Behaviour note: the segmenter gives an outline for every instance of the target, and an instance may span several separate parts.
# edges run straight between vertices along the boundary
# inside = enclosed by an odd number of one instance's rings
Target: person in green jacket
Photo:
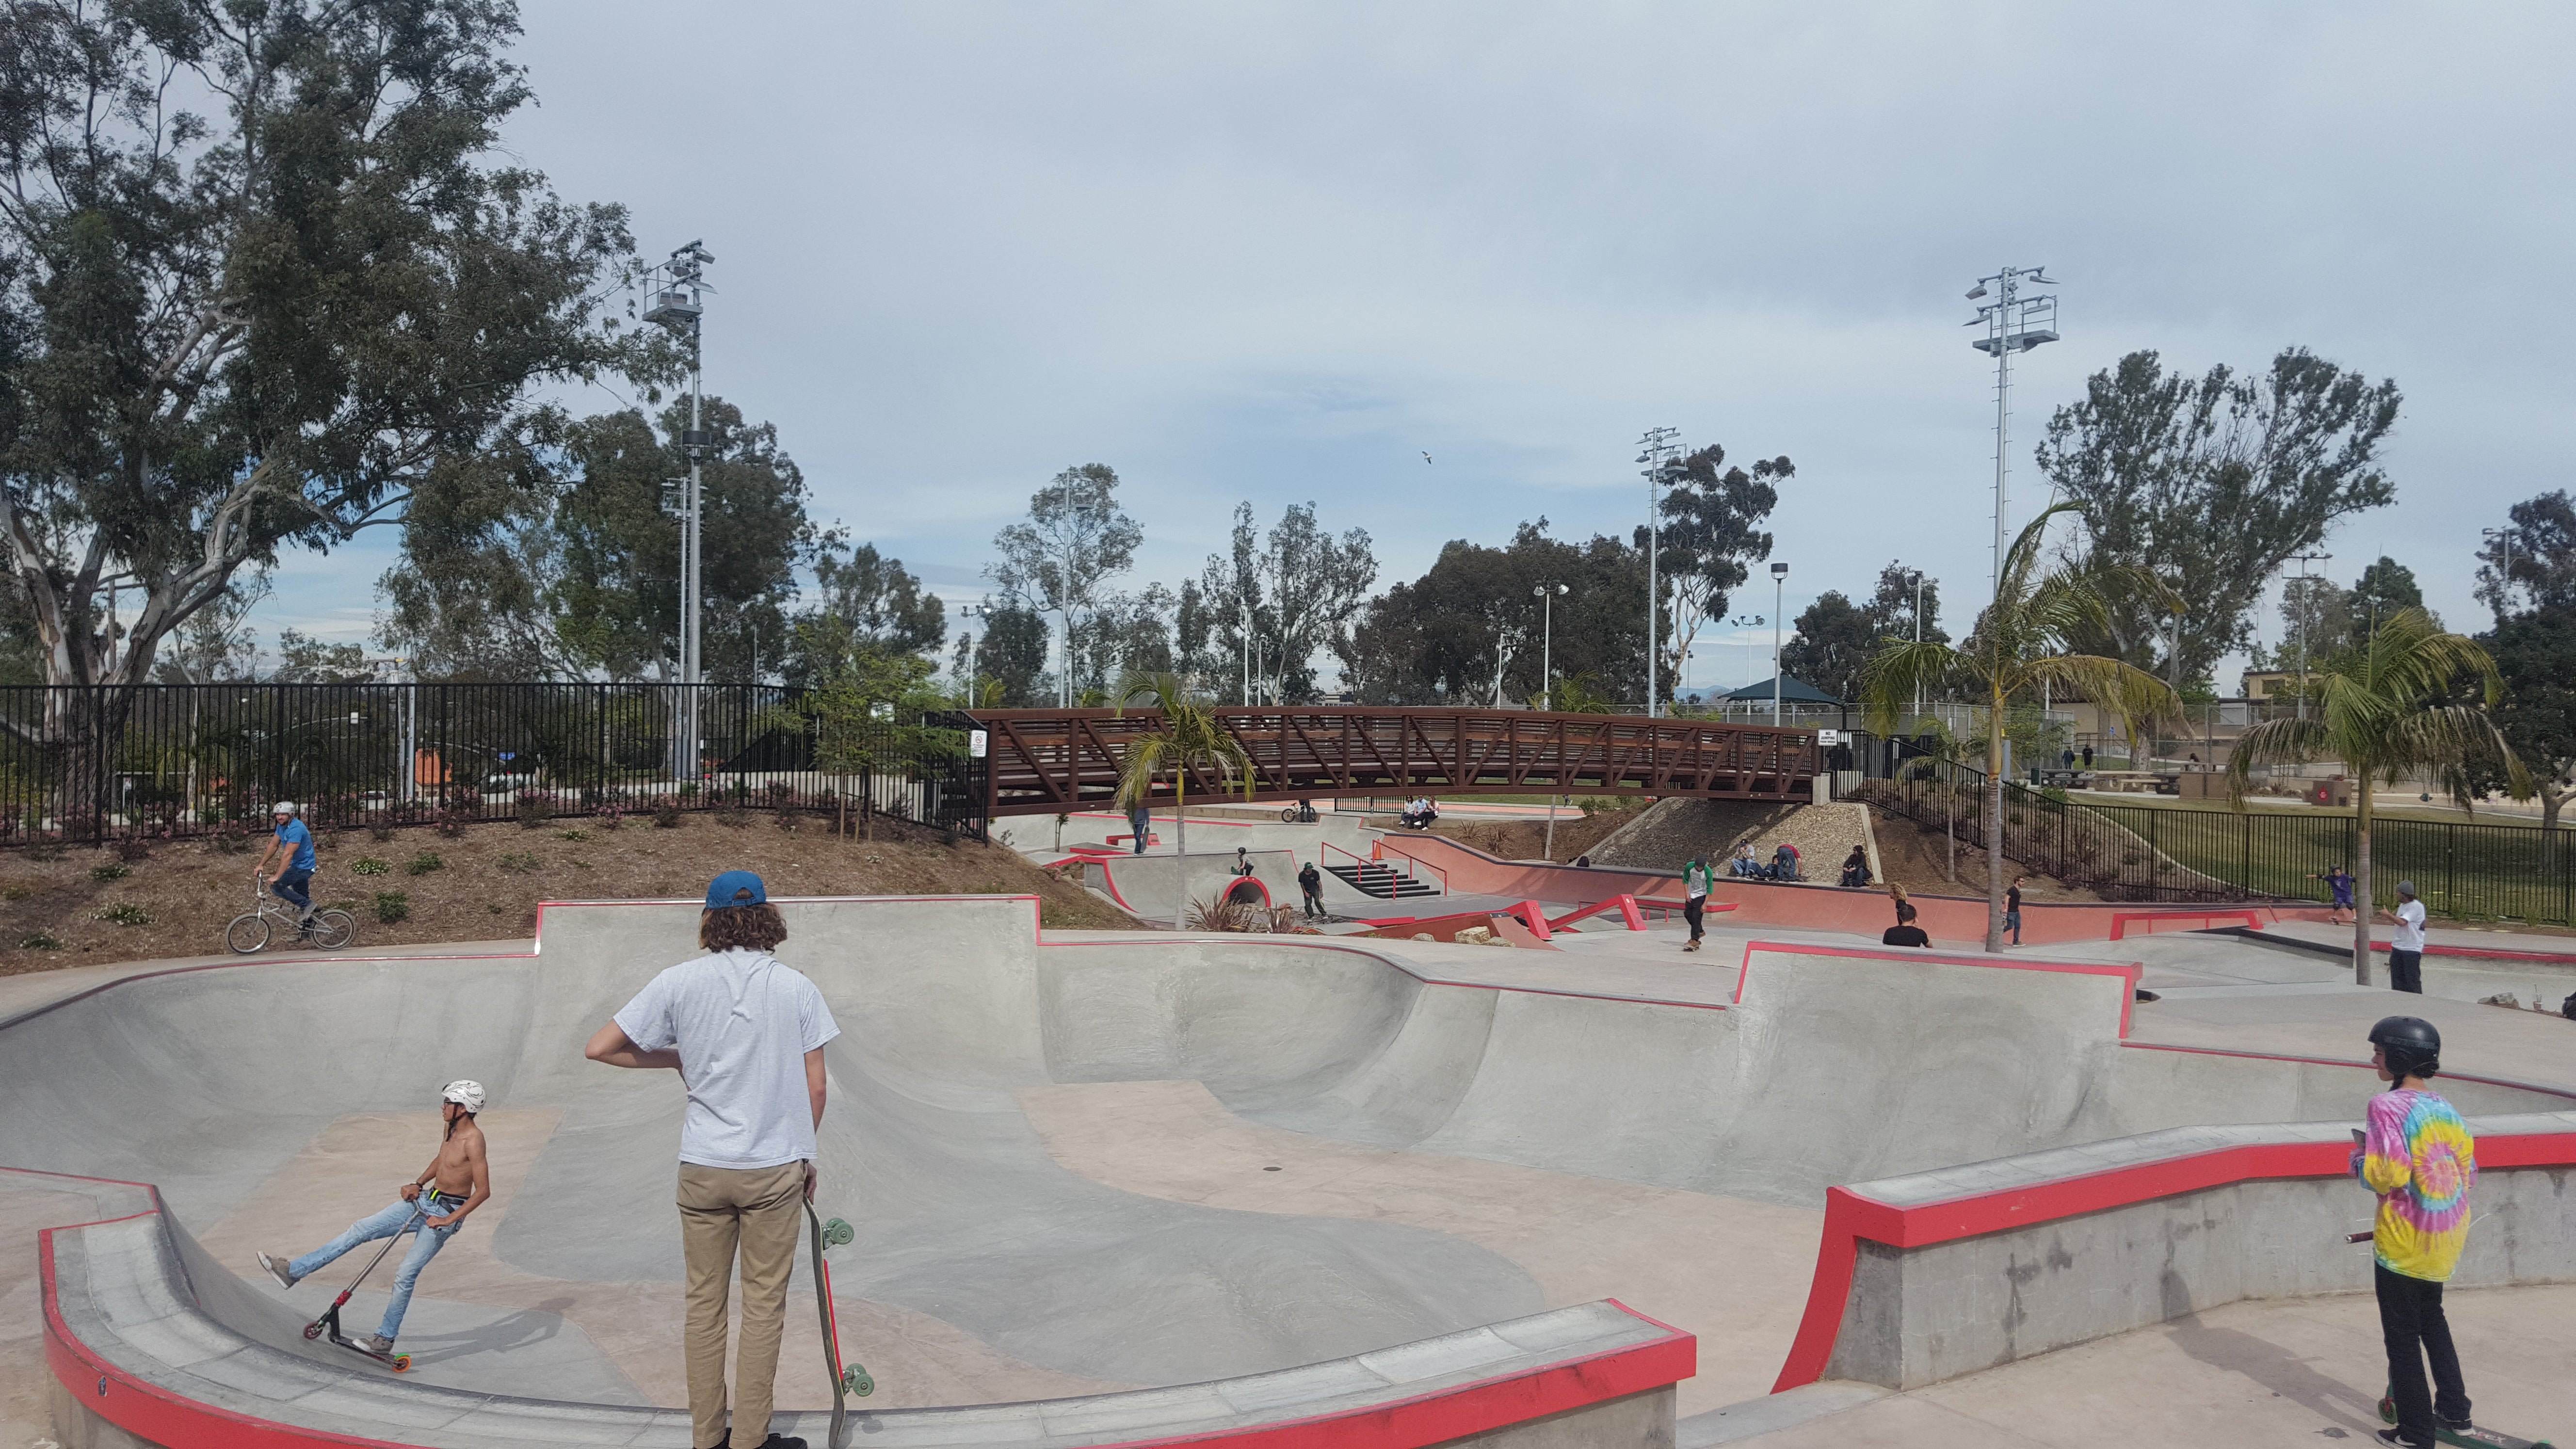
[[[1694,855],[1687,864],[1683,873],[1685,889],[1685,916],[1690,932],[1689,940],[1683,948],[1686,952],[1699,950],[1704,933],[1703,919],[1712,873],[1702,856]]]

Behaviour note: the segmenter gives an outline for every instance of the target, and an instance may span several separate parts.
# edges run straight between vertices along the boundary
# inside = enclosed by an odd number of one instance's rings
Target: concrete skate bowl
[[[2344,1114],[2352,1067],[2124,1048],[2129,972],[2097,966],[2024,969],[1807,946],[1757,949],[1724,1006],[1457,985],[1352,947],[1282,940],[1039,941],[1027,898],[788,902],[788,958],[820,983],[841,1024],[821,1145],[822,1207],[857,1226],[833,1273],[845,1347],[885,1385],[852,1440],[1093,1444],[1231,1439],[1413,1446],[1595,1414],[1590,1443],[1652,1442],[1693,1368],[1691,1332],[1757,1320],[1770,1335],[1690,1383],[1719,1404],[1769,1387],[1802,1310],[1825,1186],[2179,1125],[2321,1119]],[[534,957],[390,961],[300,959],[143,975],[0,1024],[0,1164],[158,1186],[101,1216],[146,1215],[50,1234],[48,1352],[64,1395],[152,1442],[204,1442],[205,1415],[275,1441],[478,1445],[563,1439],[681,1445],[677,1232],[669,1204],[681,1099],[671,1078],[585,1063],[580,1043],[661,966],[688,953],[690,904],[549,905]],[[383,1201],[431,1152],[435,1088],[456,1075],[484,1081],[499,1197],[426,1273],[403,1337],[419,1367],[401,1380],[360,1372],[297,1334],[358,1259],[289,1294],[239,1278],[254,1247],[309,1246]],[[821,1439],[819,1342],[801,1266],[780,1379],[791,1431]],[[2493,1086],[2463,1109],[2512,1112],[2560,1102]],[[347,1316],[363,1332],[383,1300],[361,1292]]]

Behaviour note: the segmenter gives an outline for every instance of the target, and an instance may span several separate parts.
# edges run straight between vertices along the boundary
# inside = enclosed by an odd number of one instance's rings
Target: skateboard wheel
[[[846,1220],[836,1217],[824,1222],[822,1236],[827,1247],[846,1245],[854,1240],[854,1229]]]
[[[2378,1405],[2378,1411],[2384,1422],[2394,1425],[2397,1421],[2397,1413],[2392,1397],[2383,1396]]]
[[[850,1394],[861,1397],[870,1396],[875,1386],[874,1380],[861,1365],[852,1364],[845,1367],[842,1374],[842,1386]]]

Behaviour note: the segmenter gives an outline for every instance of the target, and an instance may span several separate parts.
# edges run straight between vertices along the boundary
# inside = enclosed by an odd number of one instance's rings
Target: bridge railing
[[[1447,708],[1340,706],[1230,707],[1213,711],[1251,760],[1250,794],[1253,799],[1294,799],[1346,794],[1592,793],[1790,800],[1804,793],[1819,766],[1814,731],[1701,720]],[[1163,727],[1153,710],[975,710],[974,719],[989,735],[989,814],[1052,813],[1107,804],[1115,793],[1128,746]],[[1198,769],[1185,782],[1191,800],[1244,794],[1246,786]],[[1156,783],[1154,799],[1169,804],[1174,783],[1168,777]]]

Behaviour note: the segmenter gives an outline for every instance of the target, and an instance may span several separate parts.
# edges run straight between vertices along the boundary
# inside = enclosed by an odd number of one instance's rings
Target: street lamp
[[[1785,562],[1772,562],[1770,571],[1775,583],[1775,606],[1773,625],[1775,633],[1773,722],[1775,728],[1780,727],[1782,720],[1782,653],[1783,591],[1790,566]]]
[[[966,674],[963,691],[965,707],[972,710],[979,702],[977,696],[979,672],[971,626],[961,629],[967,646],[966,657]],[[960,606],[959,612],[961,619],[969,621],[988,620],[996,610],[988,600],[980,604]]]
[[[1641,451],[1636,461],[1649,465],[1642,472],[1648,483],[1649,510],[1647,523],[1649,564],[1648,625],[1645,644],[1647,660],[1647,712],[1649,719],[1660,716],[1657,665],[1660,586],[1658,567],[1659,517],[1659,491],[1678,467],[1673,460],[1679,448],[1673,441],[1679,430],[1669,427],[1650,428],[1641,438]]]
[[[2023,268],[2005,267],[1995,275],[1980,280],[1966,295],[1972,302],[1989,295],[1990,284],[1996,297],[1978,308],[1978,316],[1965,325],[1987,327],[1987,336],[1975,339],[1971,345],[1994,356],[1996,363],[1996,433],[1993,532],[1993,580],[1995,595],[1999,598],[2002,556],[2005,549],[2010,363],[2011,356],[2060,339],[2057,330],[2057,297],[2053,294],[2023,296],[2023,285],[2056,286],[2043,267]]]
[[[1560,583],[1552,586],[1544,584],[1534,587],[1533,594],[1543,600],[1543,650],[1541,707],[1543,711],[1552,710],[1553,701],[1552,644],[1552,603],[1554,597],[1563,596],[1570,592],[1569,587]]]
[[[1769,621],[1762,615],[1740,615],[1727,620],[1729,627],[1739,632],[1760,627]],[[1746,641],[1747,647],[1747,689],[1754,682],[1752,676],[1755,666],[1753,662],[1753,651],[1756,646],[1749,637]]]

